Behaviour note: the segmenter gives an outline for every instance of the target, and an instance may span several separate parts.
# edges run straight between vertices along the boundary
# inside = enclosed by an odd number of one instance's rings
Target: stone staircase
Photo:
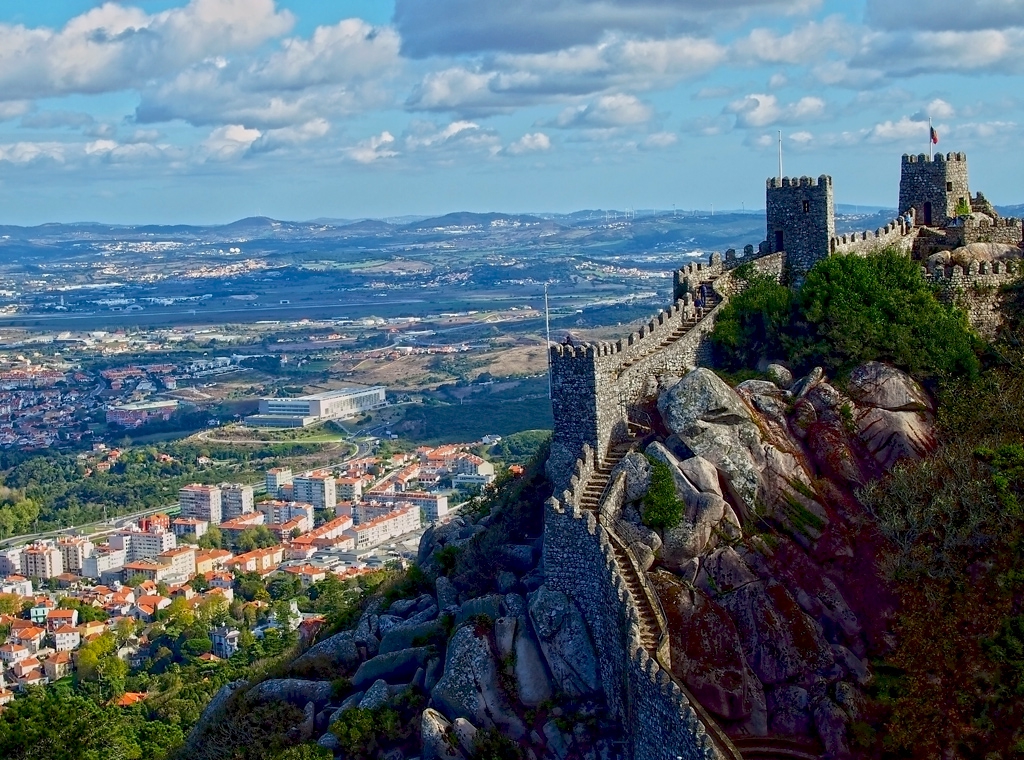
[[[732,742],[710,714],[703,708],[681,682],[675,681],[688,699],[724,760],[819,760],[820,756],[813,747],[787,740],[767,737],[752,737]],[[614,526],[604,525],[609,531],[610,543],[618,570],[637,607],[640,645],[655,662],[663,663],[659,648],[667,646],[660,616],[647,592],[646,579],[641,576],[643,572],[632,559],[625,545],[615,533]],[[601,523],[600,512],[613,471],[629,451],[634,450],[640,441],[635,439],[611,447],[601,465],[594,469],[585,485],[579,506],[583,510],[592,512]]]
[[[713,285],[714,279],[706,280],[702,285],[707,285],[708,297],[705,304],[702,318],[693,317],[685,320],[674,331],[661,339],[652,350],[625,362],[618,370],[620,374],[648,356],[658,353],[684,337],[702,321],[705,316],[723,301],[722,297],[714,291]]]

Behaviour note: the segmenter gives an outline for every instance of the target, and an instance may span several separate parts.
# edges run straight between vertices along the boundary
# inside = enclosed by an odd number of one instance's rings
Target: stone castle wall
[[[970,322],[980,334],[988,338],[994,337],[1002,321],[1000,309],[1001,303],[1001,287],[1015,280],[1024,269],[1024,262],[972,262],[966,269],[961,266],[935,266],[931,270],[923,269],[923,275],[938,286],[941,299],[948,303],[953,303],[964,309]]]
[[[770,251],[774,253],[785,251],[791,277],[798,283],[817,262],[829,254],[830,241],[835,237],[834,204],[832,178],[826,174],[816,179],[809,177],[792,178],[788,177],[768,179],[766,183],[766,205],[767,241]]]
[[[885,247],[894,247],[908,254],[912,251],[919,229],[902,216],[882,227],[872,232],[868,231],[841,235],[834,237],[830,243],[830,250],[832,254],[852,254],[864,256]],[[915,214],[911,213],[912,219]]]
[[[954,226],[947,229],[947,238],[950,238],[953,245],[958,247],[975,243],[999,243],[1020,246],[1024,240],[1024,224],[1021,219],[1009,218],[982,219],[966,218],[961,226]]]
[[[693,707],[668,673],[640,646],[639,610],[615,562],[610,536],[592,513],[580,511],[576,505],[595,464],[594,451],[587,445],[561,500],[552,497],[546,504],[543,558],[547,584],[569,596],[584,612],[596,647],[601,678],[609,709],[629,730],[630,742],[627,757],[635,760],[721,760]]]
[[[713,289],[721,297],[727,297],[743,284],[730,276],[733,269],[749,261],[755,270],[780,280],[784,263],[782,254],[765,254],[763,245],[757,255],[749,245],[746,256],[740,258],[729,252],[725,261],[719,253],[712,253],[707,264],[700,262],[688,265],[674,273],[675,302],[636,331],[618,341],[579,345],[554,345],[549,347],[552,375],[554,431],[547,471],[558,489],[564,489],[583,444],[591,445],[602,458],[611,443],[629,438],[628,421],[644,423],[644,409],[658,388],[649,379],[667,375],[681,375],[700,364],[707,365],[712,361],[710,337],[721,304],[707,313],[698,324],[683,336],[674,339],[695,313],[693,297],[702,283],[713,280]]]
[[[968,167],[965,153],[940,153],[931,158],[925,155],[903,155],[902,160],[898,212],[903,213],[913,208],[919,224],[943,226],[956,216],[956,208],[961,197],[969,203],[971,198],[968,183]],[[926,214],[925,203],[931,206],[931,220]]]

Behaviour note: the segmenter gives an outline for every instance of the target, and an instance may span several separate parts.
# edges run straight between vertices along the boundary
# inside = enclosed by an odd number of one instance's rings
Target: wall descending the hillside
[[[595,465],[594,452],[588,445],[576,463],[569,487],[558,499],[552,498],[546,503],[543,557],[546,585],[568,595],[584,613],[597,650],[599,670],[607,702],[613,715],[622,722],[631,741],[627,756],[631,760],[721,760],[696,713],[686,697],[662,668],[640,645],[639,612],[623,578],[617,568],[608,535],[593,513],[580,511],[576,504]]]
[[[657,379],[665,375],[681,375],[697,366],[709,366],[712,360],[710,337],[721,305],[707,312],[696,325],[691,325],[697,313],[694,299],[703,283],[708,283],[720,297],[726,298],[745,284],[732,274],[740,265],[749,263],[753,272],[770,275],[778,281],[783,277],[784,253],[766,253],[763,244],[756,255],[750,245],[741,258],[730,249],[724,258],[718,253],[711,254],[707,263],[699,262],[687,265],[674,273],[674,303],[629,335],[617,341],[577,345],[553,345],[549,347],[553,392],[552,405],[555,424],[547,470],[557,490],[565,488],[573,465],[584,444],[589,444],[603,457],[609,445],[629,438],[628,421],[643,422],[646,407],[657,392]]]

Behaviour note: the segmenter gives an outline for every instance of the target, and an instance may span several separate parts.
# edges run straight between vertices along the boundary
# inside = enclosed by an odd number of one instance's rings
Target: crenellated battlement
[[[946,154],[938,153],[931,157],[923,153],[918,155],[906,154],[902,155],[902,161],[903,165],[910,164],[943,163],[956,162],[966,162],[966,154],[962,152],[951,152]]]
[[[922,272],[924,276],[937,282],[948,281],[956,283],[991,285],[996,284],[992,282],[983,282],[977,278],[988,277],[1000,277],[1007,283],[1024,270],[1024,263],[1012,261],[1000,262],[981,262],[973,261],[966,267],[959,265],[936,265],[930,269],[922,266]]]
[[[884,226],[873,231],[867,231],[837,235],[830,242],[830,250],[832,254],[849,254],[866,255],[881,248],[892,246],[908,252],[912,249],[918,230],[913,224],[914,210],[910,209],[905,216],[901,216],[891,221]],[[907,216],[911,217],[909,222]]]
[[[655,657],[643,646],[643,613],[618,558],[625,555],[635,581],[639,576],[643,593],[652,595],[657,615],[661,605],[631,551],[594,512],[580,508],[583,492],[596,466],[594,452],[587,446],[574,465],[570,487],[563,491],[560,499],[551,496],[545,507],[544,567],[547,585],[568,595],[586,614],[598,655],[598,662],[610,710],[626,723],[631,742],[630,760],[727,760],[716,748],[698,712],[704,714],[700,705],[692,701],[670,672],[666,621],[661,613],[656,622],[661,640]],[[624,503],[625,477],[621,472],[609,487],[602,509],[615,507],[610,502]],[[619,685],[629,690],[625,700]]]
[[[832,187],[832,180],[831,176],[823,174],[816,178],[808,176],[792,177],[786,176],[781,178],[775,177],[766,179],[766,188],[772,190],[776,189],[789,188]]]

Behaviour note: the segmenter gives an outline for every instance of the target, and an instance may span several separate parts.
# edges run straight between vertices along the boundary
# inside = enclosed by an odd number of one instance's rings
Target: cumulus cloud
[[[110,1],[71,19],[62,29],[30,28],[20,25],[0,24],[0,99],[31,99],[77,93],[100,93],[141,86],[146,82],[213,55],[251,49],[290,30],[294,20],[289,12],[276,10],[273,0],[192,0],[186,6],[152,14]]]
[[[233,62],[218,58],[208,59],[189,67],[170,79],[145,88],[135,118],[140,123],[162,122],[179,118],[195,125],[209,125],[227,122],[242,123],[250,127],[274,129],[304,124],[327,115],[352,113],[385,103],[389,96],[380,89],[380,84],[399,69],[398,39],[393,30],[375,27],[359,19],[346,19],[333,26],[318,28],[309,40],[289,39],[283,42],[280,49],[263,58]]]
[[[550,150],[552,146],[550,138],[545,134],[540,132],[525,134],[506,148],[506,152],[512,155],[520,155],[528,153],[544,152]]]
[[[516,0],[434,0],[428,4],[421,0],[396,0],[394,22],[402,37],[404,54],[414,57],[490,52],[537,53],[596,43],[611,31],[638,37],[663,37],[698,28],[736,24],[754,13],[802,13],[818,5],[818,0],[721,0],[712,4],[698,0]]]
[[[428,73],[415,88],[405,104],[412,110],[452,111],[469,116],[506,112],[520,107],[564,101],[568,97],[581,97],[625,88],[644,89],[665,86],[706,73],[726,58],[726,49],[713,40],[687,36],[661,40],[640,40],[611,36],[594,45],[577,46],[553,52],[530,54],[503,54],[473,63],[453,66]]]
[[[317,140],[325,136],[329,132],[330,124],[326,119],[316,118],[299,125],[265,131],[249,146],[252,153],[269,152],[283,148],[295,146]]]
[[[800,123],[819,119],[825,114],[826,104],[821,98],[806,96],[792,103],[782,104],[775,95],[765,94],[752,94],[728,104],[723,112],[736,115],[736,125],[745,128],[761,128],[772,125]]]
[[[234,158],[243,153],[257,140],[262,136],[260,130],[247,127],[237,124],[218,127],[212,131],[202,144],[210,157],[216,160],[228,160]]]
[[[882,72],[889,76],[911,76],[940,73],[987,73],[1018,74],[1024,71],[1024,27],[998,30],[948,31],[876,32],[865,35],[860,49],[849,61],[851,68]]]
[[[562,128],[610,128],[632,126],[643,124],[651,120],[654,115],[654,109],[648,104],[631,95],[619,93],[600,97],[590,104],[566,108],[550,125]]]
[[[346,149],[345,154],[348,158],[362,164],[371,164],[380,160],[396,157],[400,154],[394,149],[395,137],[389,131],[384,131],[378,135],[373,136]]]
[[[858,29],[839,16],[832,16],[821,22],[810,22],[784,33],[779,33],[774,30],[761,28],[754,29],[747,36],[736,41],[731,46],[730,57],[737,62],[749,64],[803,64],[838,55],[848,55],[856,51],[859,37]]]
[[[647,150],[658,150],[670,147],[678,142],[678,136],[674,133],[665,131],[661,131],[648,135],[640,144],[641,148]]]

